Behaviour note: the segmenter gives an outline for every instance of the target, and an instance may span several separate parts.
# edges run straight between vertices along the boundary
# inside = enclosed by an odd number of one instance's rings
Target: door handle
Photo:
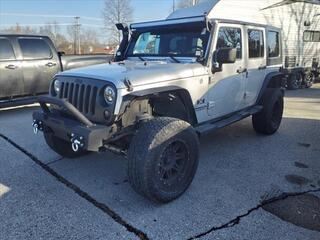
[[[261,66],[257,69],[261,70],[265,70],[267,68],[266,64],[265,66]]]
[[[10,64],[10,65],[5,66],[6,69],[14,70],[18,68],[18,66]]]
[[[238,70],[237,68],[237,73],[240,74],[246,72],[247,72],[247,68],[243,68],[241,66]]]
[[[56,63],[48,62],[50,63],[45,64],[45,66],[50,67],[56,66]]]

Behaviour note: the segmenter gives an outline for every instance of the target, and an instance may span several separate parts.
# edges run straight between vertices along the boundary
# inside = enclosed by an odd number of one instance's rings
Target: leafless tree
[[[110,42],[119,44],[121,41],[121,33],[116,29],[115,24],[118,23],[128,23],[132,21],[133,8],[132,8],[131,4],[131,0],[105,0],[105,6],[102,13],[104,18],[105,27],[109,33],[110,35]]]
[[[178,3],[177,7],[179,8],[183,8],[190,7],[201,2],[201,0],[180,0]]]
[[[1,33],[16,34],[37,34],[38,32],[35,28],[28,26],[22,26],[18,23],[14,24],[16,25],[6,28],[1,28],[0,31]]]

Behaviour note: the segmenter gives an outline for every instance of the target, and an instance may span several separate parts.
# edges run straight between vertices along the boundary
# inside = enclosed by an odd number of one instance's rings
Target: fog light
[[[107,110],[104,111],[104,116],[106,120],[109,120],[111,116],[110,112]]]

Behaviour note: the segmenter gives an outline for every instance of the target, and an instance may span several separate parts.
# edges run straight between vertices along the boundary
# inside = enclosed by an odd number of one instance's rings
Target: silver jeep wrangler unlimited
[[[254,130],[262,134],[270,135],[277,131],[281,123],[283,111],[283,76],[281,72],[281,35],[279,29],[268,26],[225,20],[209,19],[205,16],[199,17],[175,18],[161,21],[133,24],[129,28],[121,24],[116,25],[123,34],[123,39],[113,63],[98,65],[64,72],[57,75],[52,82],[49,96],[39,98],[42,110],[33,114],[33,123],[34,131],[43,131],[46,142],[56,153],[69,158],[79,157],[90,152],[111,151],[128,156],[128,178],[133,188],[140,194],[155,202],[166,203],[178,198],[189,187],[197,170],[199,155],[199,137],[245,118],[251,116]]]

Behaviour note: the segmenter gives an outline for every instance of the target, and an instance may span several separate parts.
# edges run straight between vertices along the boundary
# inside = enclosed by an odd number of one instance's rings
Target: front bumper
[[[78,151],[80,149],[97,152],[101,150],[104,146],[104,142],[111,138],[113,133],[113,128],[107,126],[94,124],[89,120],[71,104],[67,100],[50,97],[39,97],[38,101],[39,101],[42,111],[33,112],[33,125],[35,133],[39,130],[42,131],[50,131],[57,137],[71,143],[74,151]],[[56,110],[52,110],[46,105],[49,104],[61,107],[67,111],[70,117],[67,116]]]

